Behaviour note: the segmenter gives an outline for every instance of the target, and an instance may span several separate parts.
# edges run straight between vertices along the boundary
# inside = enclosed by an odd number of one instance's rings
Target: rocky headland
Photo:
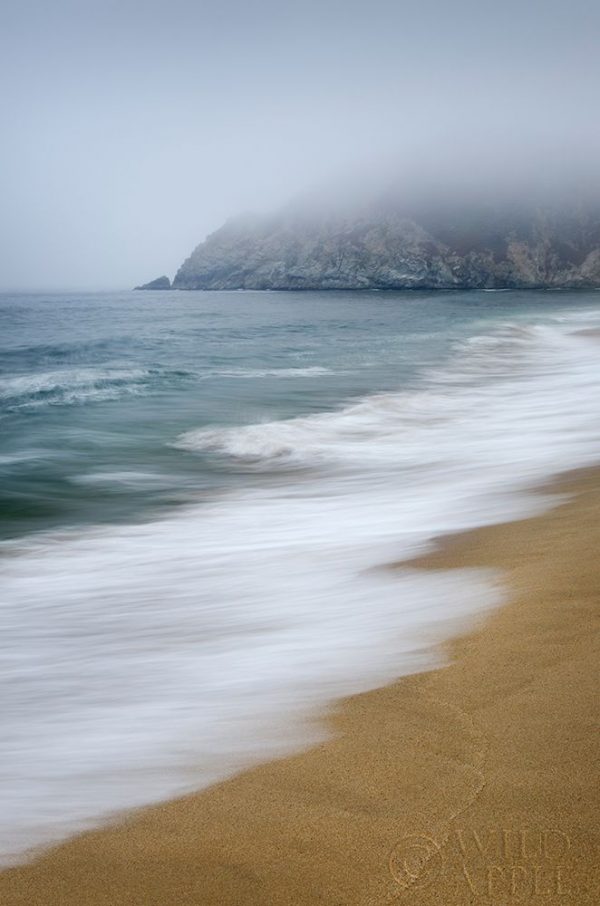
[[[403,204],[392,196],[378,202],[338,211],[309,205],[291,205],[273,215],[246,215],[230,220],[194,249],[178,270],[171,287],[184,290],[291,290],[569,288],[600,288],[600,205],[579,199],[549,203],[504,201],[465,203],[447,200],[443,203]],[[155,281],[144,288],[164,288]]]

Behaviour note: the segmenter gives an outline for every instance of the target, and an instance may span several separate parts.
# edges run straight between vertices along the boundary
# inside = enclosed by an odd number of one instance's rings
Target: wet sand
[[[79,836],[29,864],[0,874],[0,902],[5,906],[239,906],[321,903],[331,906],[401,903],[447,906],[470,904],[599,904],[597,862],[600,824],[599,777],[600,472],[592,471],[561,482],[560,489],[576,496],[542,517],[476,531],[442,541],[438,551],[412,564],[423,569],[482,566],[498,568],[507,592],[507,603],[444,648],[449,665],[337,703],[326,718],[332,738],[307,752],[260,766],[204,792],[144,810],[115,826]]]

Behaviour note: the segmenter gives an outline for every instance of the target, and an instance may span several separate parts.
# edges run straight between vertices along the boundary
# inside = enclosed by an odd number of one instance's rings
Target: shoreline
[[[72,838],[29,863],[0,873],[0,897],[7,906],[36,906],[211,904],[361,904],[403,902],[430,904],[531,902],[597,904],[600,890],[592,869],[600,824],[594,768],[600,683],[598,677],[598,605],[600,601],[600,567],[595,560],[600,541],[600,469],[570,475],[544,489],[575,495],[544,514],[444,538],[436,551],[400,566],[430,570],[486,566],[501,570],[510,595],[504,604],[478,618],[470,630],[440,647],[447,656],[445,667],[403,677],[391,685],[345,699],[328,709],[323,720],[332,735],[325,742],[301,753],[263,764],[200,792],[136,812],[119,823]]]

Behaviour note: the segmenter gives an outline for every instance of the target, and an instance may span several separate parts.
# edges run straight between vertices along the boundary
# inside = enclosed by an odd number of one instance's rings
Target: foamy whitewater
[[[259,760],[308,744],[323,733],[314,717],[337,696],[368,689],[436,662],[432,644],[502,598],[497,576],[474,570],[431,574],[386,566],[426,550],[439,535],[536,513],[557,499],[530,490],[560,471],[596,463],[600,457],[600,339],[586,330],[600,327],[600,303],[596,294],[400,294],[330,295],[164,293],[157,297],[3,298],[2,317],[17,324],[9,338],[30,338],[20,365],[7,344],[0,384],[5,432],[2,452],[4,534],[1,581],[3,732],[0,748],[0,852],[6,862],[123,810],[201,787]],[[61,328],[53,336],[38,329],[44,314]]]

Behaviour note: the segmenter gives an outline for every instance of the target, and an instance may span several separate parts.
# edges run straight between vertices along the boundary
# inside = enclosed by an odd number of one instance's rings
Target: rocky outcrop
[[[172,286],[179,289],[417,289],[494,288],[579,288],[600,286],[600,209],[579,204],[545,205],[456,206],[403,209],[400,204],[382,203],[348,214],[323,214],[289,208],[274,216],[238,218],[227,223],[198,246],[178,270]]]
[[[167,290],[171,289],[171,283],[168,277],[164,275],[148,283],[135,287],[135,290]]]

